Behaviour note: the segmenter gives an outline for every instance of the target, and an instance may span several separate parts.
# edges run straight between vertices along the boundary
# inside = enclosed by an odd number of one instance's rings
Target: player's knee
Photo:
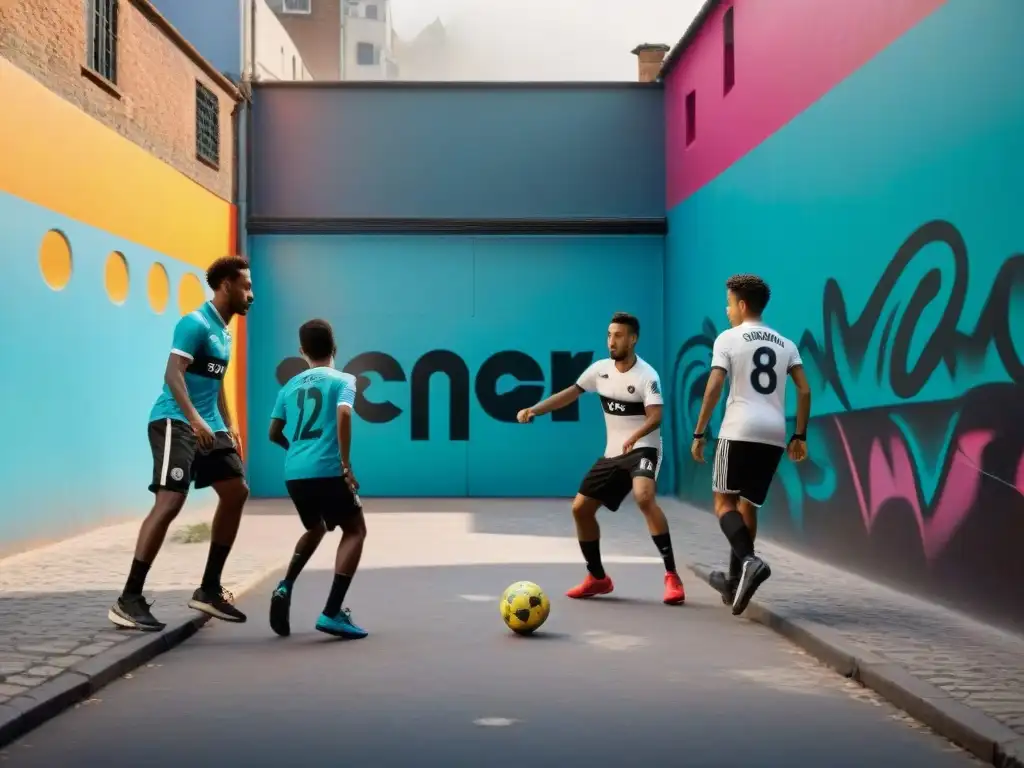
[[[572,506],[572,513],[576,519],[592,518],[596,516],[598,505],[592,500],[578,494],[574,499]]]
[[[227,504],[241,508],[248,499],[250,491],[248,486],[242,479],[232,482],[223,484],[217,487],[216,490],[221,500]]]
[[[714,509],[716,516],[720,517],[728,512],[736,510],[737,508],[736,498],[732,495],[716,493],[714,499]]]
[[[364,541],[367,535],[367,531],[364,518],[360,516],[347,520],[342,526],[343,533],[347,536],[355,538]]]
[[[172,520],[176,517],[183,507],[185,502],[185,495],[176,493],[161,493],[157,495],[151,515]]]
[[[647,514],[657,510],[655,490],[647,488],[634,491],[634,498],[637,505],[643,513]]]

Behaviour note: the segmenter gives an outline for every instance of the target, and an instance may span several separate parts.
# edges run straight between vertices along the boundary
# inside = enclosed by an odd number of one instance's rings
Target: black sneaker
[[[732,606],[732,615],[740,615],[747,607],[754,594],[760,585],[771,576],[771,568],[755,554],[744,559],[740,576]]]
[[[147,631],[160,631],[165,628],[165,624],[157,620],[149,610],[152,603],[146,601],[142,595],[121,595],[108,611],[108,619],[119,628]]]
[[[191,608],[227,622],[242,623],[247,620],[246,615],[233,606],[233,595],[222,587],[215,590],[210,590],[200,587],[194,593],[188,604]]]
[[[281,581],[272,594],[270,609],[270,626],[275,633],[282,637],[290,636],[290,606],[291,594],[290,589],[285,581]]]
[[[730,580],[727,574],[721,571],[712,571],[709,575],[709,582],[710,586],[720,593],[724,605],[731,605],[734,600],[738,580]]]

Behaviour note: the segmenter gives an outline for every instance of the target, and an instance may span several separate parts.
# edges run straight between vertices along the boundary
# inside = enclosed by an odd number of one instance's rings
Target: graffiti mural
[[[813,392],[812,419],[808,429],[809,460],[800,466],[784,460],[763,515],[765,531],[817,556],[861,570],[1016,627],[1024,627],[1024,559],[1019,557],[1024,527],[1024,254],[1009,255],[1003,262],[982,303],[969,306],[970,257],[963,236],[951,222],[933,220],[917,228],[896,251],[859,314],[853,315],[838,281],[831,279],[806,311],[821,315],[820,335],[798,328],[777,328],[798,342]],[[709,371],[711,347],[722,327],[705,318],[701,333],[684,341],[673,363],[675,456],[679,458],[676,493],[702,503],[710,497],[710,469],[685,460]],[[712,421],[713,432],[720,426],[725,396]],[[972,285],[971,296],[983,295],[980,285]]]

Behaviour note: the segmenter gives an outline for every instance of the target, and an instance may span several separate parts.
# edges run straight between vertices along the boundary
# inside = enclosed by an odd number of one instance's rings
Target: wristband
[[[791,443],[797,441],[806,442],[806,434],[793,434],[789,442]]]
[[[706,438],[707,434],[707,428],[704,432],[700,433],[694,433],[693,438],[695,440],[702,440]]]

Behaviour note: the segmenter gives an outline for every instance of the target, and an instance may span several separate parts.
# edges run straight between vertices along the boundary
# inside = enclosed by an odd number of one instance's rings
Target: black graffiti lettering
[[[420,357],[413,367],[411,386],[412,391],[411,412],[411,440],[429,440],[430,380],[435,373],[443,373],[448,377],[449,389],[449,441],[465,441],[469,439],[469,370],[464,360],[455,353],[447,350],[433,350]]]
[[[969,253],[961,232],[949,221],[933,220],[920,225],[900,246],[884,270],[862,311],[852,321],[840,283],[832,277],[826,283],[822,294],[823,330],[820,342],[810,330],[804,331],[797,344],[805,361],[812,361],[845,410],[856,410],[838,364],[837,355],[843,356],[856,378],[870,363],[865,359],[877,335],[878,355],[873,365],[874,383],[881,386],[887,370],[892,393],[899,399],[913,399],[942,366],[954,378],[960,370],[979,369],[993,348],[1008,378],[1018,384],[1024,383],[1024,364],[1020,347],[1021,323],[1011,324],[1024,295],[1024,253],[1011,254],[1003,263],[991,285],[988,296],[973,330],[960,329],[968,289]],[[713,321],[705,319],[701,332],[687,339],[678,351],[673,368],[676,402],[674,439],[677,455],[686,451],[686,439],[695,423],[709,372],[710,352],[717,334]],[[940,302],[940,316],[915,360],[911,354],[913,339],[923,337],[924,328],[919,327],[926,310]],[[915,260],[928,258],[927,270],[906,297],[896,291],[909,283],[908,268]],[[936,260],[936,254],[944,251],[949,261]],[[952,262],[952,280],[947,279]]]
[[[518,351],[503,351],[493,355],[484,362],[477,374],[475,385],[477,398],[484,411],[493,419],[503,422],[515,422],[519,411],[532,405],[542,399],[544,392],[544,374],[539,364],[530,356]],[[498,382],[505,374],[514,377],[521,383],[509,391],[501,394],[496,391]]]
[[[442,349],[429,351],[416,361],[411,372],[411,440],[425,441],[430,439],[430,389],[434,374],[441,373],[447,377],[449,406],[448,439],[454,441],[468,441],[470,436],[470,372],[464,359],[454,352]],[[515,422],[518,411],[540,401],[545,393],[544,373],[539,363],[525,352],[506,350],[492,355],[483,363],[476,375],[474,387],[478,402],[489,417],[501,422]],[[404,410],[388,400],[374,402],[367,396],[373,380],[365,374],[376,373],[386,382],[405,382],[408,378],[400,363],[388,353],[373,351],[359,354],[348,362],[342,370],[357,377],[356,413],[367,422],[379,424],[394,421]],[[552,391],[559,391],[574,383],[592,361],[593,352],[553,351],[551,355]],[[276,378],[282,386],[296,374],[309,368],[303,358],[287,358],[277,365]],[[578,403],[573,405],[553,414],[553,420],[560,422],[579,421]],[[505,375],[514,377],[520,383],[507,392],[498,393],[498,382]]]
[[[399,362],[389,354],[378,352],[367,352],[356,356],[342,370],[357,377],[357,392],[355,402],[355,412],[363,419],[371,423],[387,423],[399,416],[403,411],[388,400],[380,403],[371,402],[366,395],[372,384],[372,380],[362,374],[375,371],[385,382],[406,381],[406,375]]]
[[[560,351],[551,353],[551,365],[552,377],[551,392],[555,393],[574,385],[582,373],[589,367],[593,360],[593,353],[589,352],[573,353]],[[579,418],[579,400],[568,406],[551,414],[552,422],[577,422]]]

